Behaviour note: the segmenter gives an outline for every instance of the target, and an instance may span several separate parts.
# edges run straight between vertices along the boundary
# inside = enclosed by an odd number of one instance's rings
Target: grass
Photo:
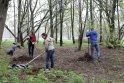
[[[1,59],[0,62],[0,83],[41,83],[39,82],[46,83],[64,83],[62,82],[67,83],[82,83],[83,81],[83,76],[81,75],[79,75],[75,73],[72,71],[66,72],[68,71],[63,71],[55,69],[56,70],[51,70],[51,71],[47,73],[42,69],[38,72],[39,73],[35,75],[31,75],[27,73],[32,72],[32,67],[30,67],[26,69],[20,69],[16,68],[14,69],[10,69],[8,68],[9,62],[7,57],[2,49],[0,50],[1,52],[2,57],[1,55],[0,58]],[[23,72],[22,71],[26,73],[26,77],[22,80],[17,77],[19,77],[19,73]]]
[[[51,70],[51,71],[46,73],[43,69],[39,69],[41,70],[35,75],[33,75],[27,74],[32,72],[32,67],[30,67],[27,69],[20,69],[16,68],[14,69],[10,69],[8,68],[9,62],[9,60],[5,53],[4,49],[0,49],[0,83],[42,83],[40,82],[45,83],[108,83],[111,81],[105,80],[100,80],[94,77],[91,78],[87,77],[86,77],[82,74],[78,74],[73,71],[69,71],[57,69]],[[4,48],[6,48],[11,46],[13,42],[12,40],[8,40],[4,42],[3,41],[2,46]],[[72,41],[68,40],[64,40],[64,46],[74,46],[76,45],[72,45]],[[20,80],[18,76],[19,76],[19,75],[22,71],[26,73],[26,75],[25,79],[21,80]],[[37,45],[42,47],[43,47],[43,42],[40,41]],[[122,73],[120,73],[117,75],[124,76],[124,74]],[[87,44],[85,41],[83,46],[86,46]],[[114,83],[120,83],[118,82],[111,82]],[[26,48],[26,44],[25,42],[25,46]],[[59,43],[57,46],[59,47]]]
[[[78,42],[77,39],[74,45],[72,41],[73,40],[63,40],[63,46],[66,47],[64,46],[69,47],[71,46],[72,47],[77,47],[78,46]],[[14,40],[4,40],[2,43],[2,47],[5,48],[12,46],[12,42],[13,44]],[[43,41],[38,41],[36,44],[36,46],[38,46],[42,48],[44,48]],[[87,47],[87,41],[84,41],[82,45],[82,47]],[[55,44],[55,47],[60,47],[60,43],[58,42],[59,43]],[[24,45],[24,47],[28,47],[27,44],[27,42],[25,42]]]
[[[69,71],[63,70],[63,71],[59,69],[55,69],[50,71],[51,72],[46,72],[42,69],[40,69],[38,73],[34,75],[30,74],[28,74],[32,72],[32,67],[31,67],[24,69],[19,69],[17,68],[13,69],[9,69],[8,66],[9,61],[8,60],[5,54],[1,48],[1,52],[3,52],[0,54],[4,56],[0,56],[0,60],[1,58],[0,63],[0,83],[42,83],[40,82],[45,83],[87,83],[85,82],[94,83],[107,83],[110,81],[104,80],[97,80],[97,79],[93,77],[89,79],[87,79],[87,78],[82,75],[84,74],[78,74],[73,71]],[[19,74],[22,72],[26,73],[26,75],[23,79],[19,79]]]

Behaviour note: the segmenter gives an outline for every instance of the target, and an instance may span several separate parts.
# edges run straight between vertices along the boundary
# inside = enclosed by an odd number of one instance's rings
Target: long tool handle
[[[88,40],[88,52],[89,54],[90,45],[89,47],[90,39],[89,37]]]
[[[43,54],[40,54],[27,63],[25,64],[28,65],[40,56]]]

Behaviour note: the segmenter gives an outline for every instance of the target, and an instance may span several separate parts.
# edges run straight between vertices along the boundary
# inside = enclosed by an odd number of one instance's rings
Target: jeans
[[[94,61],[94,47],[96,49],[98,61],[100,61],[100,50],[98,44],[98,42],[92,42],[91,45],[91,55],[93,63]]]
[[[30,43],[28,45],[29,56],[32,57],[33,57],[34,51],[34,44]]]
[[[49,62],[51,62],[51,66],[50,67],[53,68],[54,66],[54,56],[55,50],[54,49],[52,50],[47,50],[46,53],[46,59],[45,60],[46,64],[45,62],[46,68],[46,69],[50,69],[49,68]]]

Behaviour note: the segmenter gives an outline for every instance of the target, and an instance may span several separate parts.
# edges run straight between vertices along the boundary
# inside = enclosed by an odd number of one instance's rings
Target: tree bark
[[[58,12],[57,14],[58,9],[58,5],[57,1],[59,0],[56,0],[56,9],[55,7],[56,12],[55,23],[56,21],[55,28],[56,33],[55,36],[55,40],[57,44],[58,41],[58,30],[57,26],[58,20]]]
[[[17,42],[16,33],[16,15],[15,11],[16,13],[15,5],[15,1],[13,0],[14,8],[13,6],[14,12],[14,32],[15,38],[15,42]]]
[[[18,35],[17,42],[21,44],[22,44],[21,40],[22,40],[21,27],[21,1],[23,0],[18,0]]]
[[[60,46],[64,45],[63,44],[63,18],[64,14],[63,7],[63,0],[61,0],[60,3]]]
[[[121,37],[121,33],[120,22],[119,9],[119,0],[117,0],[117,10],[118,22],[118,38],[119,42],[117,43],[120,43]]]
[[[53,16],[52,18],[53,14],[53,11],[52,0],[48,0],[50,1],[49,4],[49,8],[50,12],[49,10],[50,16],[50,30],[51,28],[50,36],[53,37],[54,36],[53,23]]]
[[[100,42],[104,41],[101,39],[103,39],[102,34],[102,1],[99,2],[100,6]]]
[[[110,19],[110,25],[109,23],[110,31],[110,37],[109,41],[113,46],[115,43],[114,38],[115,26],[115,13],[117,0],[113,0],[112,8],[111,17],[109,17]]]
[[[90,0],[90,20],[91,18],[90,22],[91,21],[90,25],[91,23],[90,28],[94,28],[93,24],[94,26],[93,14],[93,0]]]
[[[7,13],[8,8],[9,0],[0,0],[0,44],[1,46],[2,39],[4,28],[5,23],[6,19]]]
[[[71,22],[72,34],[72,38],[73,44],[75,44],[74,31],[74,0],[72,0],[71,5]]]
[[[82,11],[81,0],[77,0],[79,1],[79,32],[78,45],[78,51],[82,50],[81,49],[82,43],[82,35],[83,37],[82,33],[82,29],[83,31],[82,26]]]

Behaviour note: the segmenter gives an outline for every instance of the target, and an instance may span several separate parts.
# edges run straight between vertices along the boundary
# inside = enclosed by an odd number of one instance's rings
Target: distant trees
[[[104,10],[104,14],[106,15],[106,21],[108,24],[108,30],[106,31],[109,31],[107,35],[106,41],[109,48],[110,47],[114,48],[119,45],[120,45],[121,41],[124,36],[123,33],[124,35],[123,30],[124,30],[123,25],[122,26],[120,29],[120,24],[121,24],[123,23],[120,23],[120,19],[119,14],[120,13],[122,12],[118,10],[120,9],[121,11],[121,6],[119,6],[118,0],[111,0],[113,1],[107,0],[96,0],[99,2],[100,12],[100,41],[102,41],[103,36],[102,35],[103,31],[102,33],[103,29],[102,31],[103,28],[101,28],[102,26],[102,20],[103,14],[102,14]],[[119,1],[122,3],[123,3],[123,1]],[[121,35],[121,39],[120,37]]]
[[[9,28],[9,26],[5,27],[9,30],[10,33],[11,31],[11,35],[12,33],[14,37],[17,41],[19,43],[23,46],[25,41],[26,41],[26,39],[29,33],[29,31],[34,30],[36,33],[40,28],[41,24],[45,22],[47,18],[48,12],[50,10],[43,11],[47,13],[43,16],[44,17],[37,20],[34,18],[38,18],[36,17],[39,16],[41,12],[41,10],[42,4],[41,7],[37,8],[37,5],[39,0],[35,0],[35,4],[33,0],[17,0],[17,3],[16,3],[18,7],[17,6],[18,10],[18,14],[14,14],[15,18],[18,18],[17,24],[14,24],[15,28],[13,29],[18,29],[17,30],[17,33],[16,30],[15,30],[14,34]],[[16,9],[16,6],[13,7]],[[16,37],[16,32],[17,34],[17,35]],[[15,19],[14,20],[15,22]]]
[[[29,31],[33,30],[36,32],[41,32],[38,30],[42,27],[46,33],[50,32],[50,36],[55,38],[57,44],[59,41],[60,46],[63,46],[63,40],[66,36],[70,39],[71,39],[73,44],[77,45],[78,43],[78,50],[81,50],[83,43],[86,29],[95,28],[97,29],[100,34],[100,39],[99,37],[100,42],[105,42],[108,47],[115,47],[121,44],[121,42],[124,36],[123,10],[124,4],[123,6],[124,1],[122,0],[93,0],[45,0],[47,1],[41,4],[41,0],[13,0],[13,4],[17,4],[13,6],[14,12],[13,11],[14,19],[14,33],[7,25],[5,26],[14,37],[18,43],[20,43],[23,47],[24,42],[26,41],[26,37],[28,36]],[[0,38],[2,41],[2,36],[7,12],[9,0],[0,0],[0,30]],[[16,13],[16,10],[18,10],[18,13]]]

